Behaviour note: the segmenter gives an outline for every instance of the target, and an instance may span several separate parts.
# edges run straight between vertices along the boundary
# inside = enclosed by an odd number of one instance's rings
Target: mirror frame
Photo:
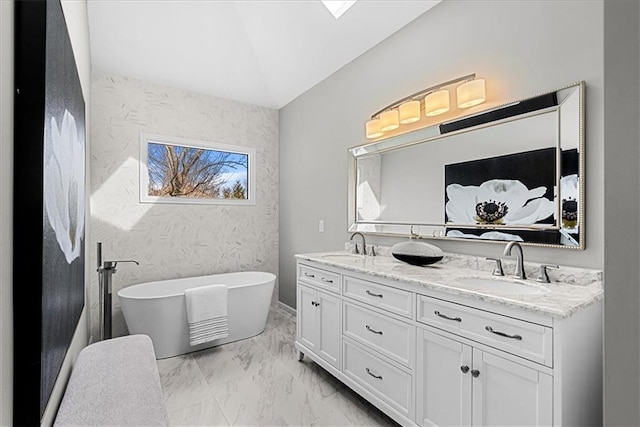
[[[585,108],[585,81],[580,81],[548,92],[539,93],[535,95],[499,105],[473,114],[434,124],[427,127],[352,147],[347,150],[348,160],[348,231],[385,236],[400,237],[412,236],[419,238],[467,242],[476,242],[505,244],[507,240],[472,239],[456,237],[449,237],[444,235],[446,228],[467,228],[471,229],[536,231],[559,230],[560,215],[554,227],[522,226],[469,225],[461,227],[443,223],[427,223],[396,221],[359,221],[357,217],[357,159],[360,157],[435,141],[448,136],[477,130],[539,114],[560,109],[564,101],[574,90],[578,90],[579,102],[579,115],[578,119],[579,133],[578,147],[579,157],[578,172],[579,176],[578,235],[578,245],[569,245],[542,243],[524,241],[519,243],[529,246],[585,250],[585,128],[584,124]],[[534,107],[530,110],[517,112],[519,104],[545,97],[551,95],[557,95],[556,105]],[[558,195],[555,202],[559,209],[561,196],[559,183],[561,174],[557,173]],[[562,150],[558,150],[556,170],[561,172],[559,159]],[[563,97],[559,96],[564,92],[568,93]]]

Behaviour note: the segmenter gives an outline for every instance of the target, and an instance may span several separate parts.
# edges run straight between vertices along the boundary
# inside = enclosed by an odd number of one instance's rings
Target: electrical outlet
[[[324,231],[324,220],[319,220],[318,227],[320,233],[323,233]]]

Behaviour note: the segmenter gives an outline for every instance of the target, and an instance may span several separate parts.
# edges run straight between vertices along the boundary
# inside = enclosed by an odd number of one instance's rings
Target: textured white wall
[[[94,73],[92,78],[93,102],[92,108],[91,217],[92,241],[88,247],[95,267],[95,243],[102,242],[104,260],[136,259],[141,265],[120,264],[114,277],[114,336],[124,334],[126,330],[116,293],[120,288],[143,282],[243,270],[260,270],[278,274],[278,110],[266,108],[154,84],[113,74]],[[251,147],[256,149],[257,196],[255,206],[191,205],[183,204],[140,204],[139,199],[139,133],[156,134]],[[95,340],[98,336],[98,277],[94,274],[90,290],[92,335]],[[277,287],[272,302],[277,301]]]

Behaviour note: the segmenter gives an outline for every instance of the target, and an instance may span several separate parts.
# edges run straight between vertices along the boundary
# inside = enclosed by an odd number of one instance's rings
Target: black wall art
[[[469,239],[512,240],[555,245],[577,246],[579,242],[579,189],[578,151],[574,149],[562,151],[560,159],[560,207],[561,221],[556,218],[555,189],[557,185],[556,148],[546,148],[507,155],[445,165],[445,222],[456,226],[447,226],[446,236]],[[526,230],[526,226],[540,225],[559,226],[560,230]],[[520,230],[500,229],[500,225],[523,226]],[[481,223],[485,228],[472,227]]]
[[[59,0],[15,2],[15,77],[14,214],[14,425],[39,425],[84,307],[85,199],[85,105],[75,60],[65,20]]]
[[[522,240],[521,232],[512,230],[500,230],[500,225],[519,226],[525,227],[537,224],[554,225],[556,208],[554,201],[554,189],[556,185],[556,148],[546,148],[507,155],[445,165],[445,223],[493,226],[493,231],[486,228],[473,230],[447,229],[447,235],[452,237],[471,238],[486,238],[500,240]]]

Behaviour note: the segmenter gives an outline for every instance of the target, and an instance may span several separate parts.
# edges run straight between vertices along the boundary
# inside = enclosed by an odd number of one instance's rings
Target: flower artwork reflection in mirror
[[[537,224],[546,224],[553,225],[555,220],[554,185],[556,180],[555,176],[554,161],[556,154],[556,148],[544,149],[458,163],[445,166],[445,220],[447,224],[491,226],[513,225],[531,226]],[[484,228],[477,230],[458,230],[449,227],[447,236],[465,238],[499,240],[522,240],[517,231],[488,231]]]
[[[578,174],[572,174],[561,178],[561,185],[560,183],[562,202],[561,206],[562,224],[562,228],[567,230],[570,233],[577,233],[578,221],[578,206],[579,202],[578,179]]]

